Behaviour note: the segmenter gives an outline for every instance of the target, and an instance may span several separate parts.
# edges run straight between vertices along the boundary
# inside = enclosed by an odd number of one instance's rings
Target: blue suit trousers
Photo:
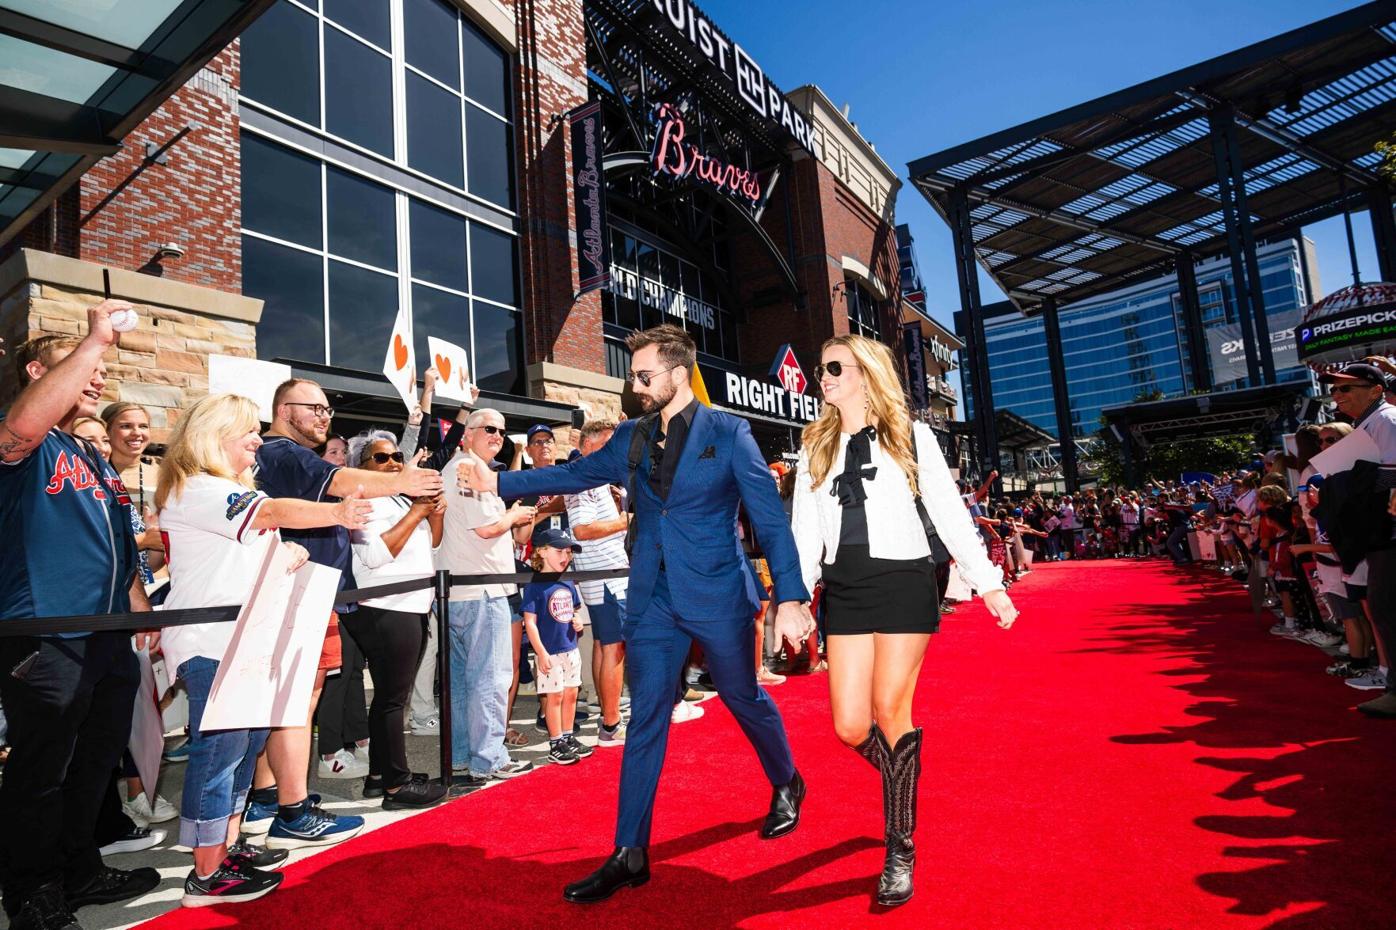
[[[681,617],[672,604],[666,575],[659,573],[652,598],[641,615],[627,617],[623,630],[632,701],[622,766],[616,838],[617,847],[649,846],[654,801],[666,750],[676,687],[692,642],[697,640],[705,654],[709,672],[721,698],[743,729],[772,785],[787,784],[794,776],[794,764],[780,713],[773,700],[755,681],[755,624],[752,616],[695,621]]]

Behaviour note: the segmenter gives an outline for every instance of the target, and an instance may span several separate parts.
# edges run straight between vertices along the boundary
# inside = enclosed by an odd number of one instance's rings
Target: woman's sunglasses
[[[816,365],[814,371],[817,380],[820,380],[826,372],[831,376],[835,378],[841,377],[845,368],[856,369],[860,366],[850,363],[844,363],[837,361],[832,361]]]
[[[399,450],[390,453],[382,452],[378,452],[372,453],[371,457],[374,462],[380,465],[386,464],[390,461],[396,462],[400,464],[404,462],[404,454]]]

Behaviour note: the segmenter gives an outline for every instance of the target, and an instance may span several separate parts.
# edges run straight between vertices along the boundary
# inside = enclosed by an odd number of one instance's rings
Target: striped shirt
[[[580,525],[615,520],[620,515],[609,487],[604,485],[576,494],[566,495],[565,501],[569,523],[574,534]],[[573,568],[583,571],[629,568],[629,563],[625,548],[626,531],[622,530],[602,538],[577,541],[583,550],[574,557]],[[603,581],[584,581],[579,583],[584,602],[589,605],[603,604],[605,591],[608,587],[614,597],[625,598],[628,588],[628,579],[619,578]]]

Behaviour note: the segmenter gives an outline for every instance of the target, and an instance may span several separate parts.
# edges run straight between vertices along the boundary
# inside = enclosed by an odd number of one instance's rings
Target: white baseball
[[[138,324],[138,315],[134,309],[123,309],[112,312],[109,318],[114,332],[123,333],[134,330]]]

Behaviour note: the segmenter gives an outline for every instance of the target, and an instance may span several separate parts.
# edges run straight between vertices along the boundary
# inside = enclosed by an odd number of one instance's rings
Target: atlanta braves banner
[[[569,123],[571,136],[573,197],[576,219],[579,285],[578,295],[607,286],[610,280],[609,238],[605,221],[605,196],[602,157],[602,122],[600,101],[594,101],[569,111]]]

